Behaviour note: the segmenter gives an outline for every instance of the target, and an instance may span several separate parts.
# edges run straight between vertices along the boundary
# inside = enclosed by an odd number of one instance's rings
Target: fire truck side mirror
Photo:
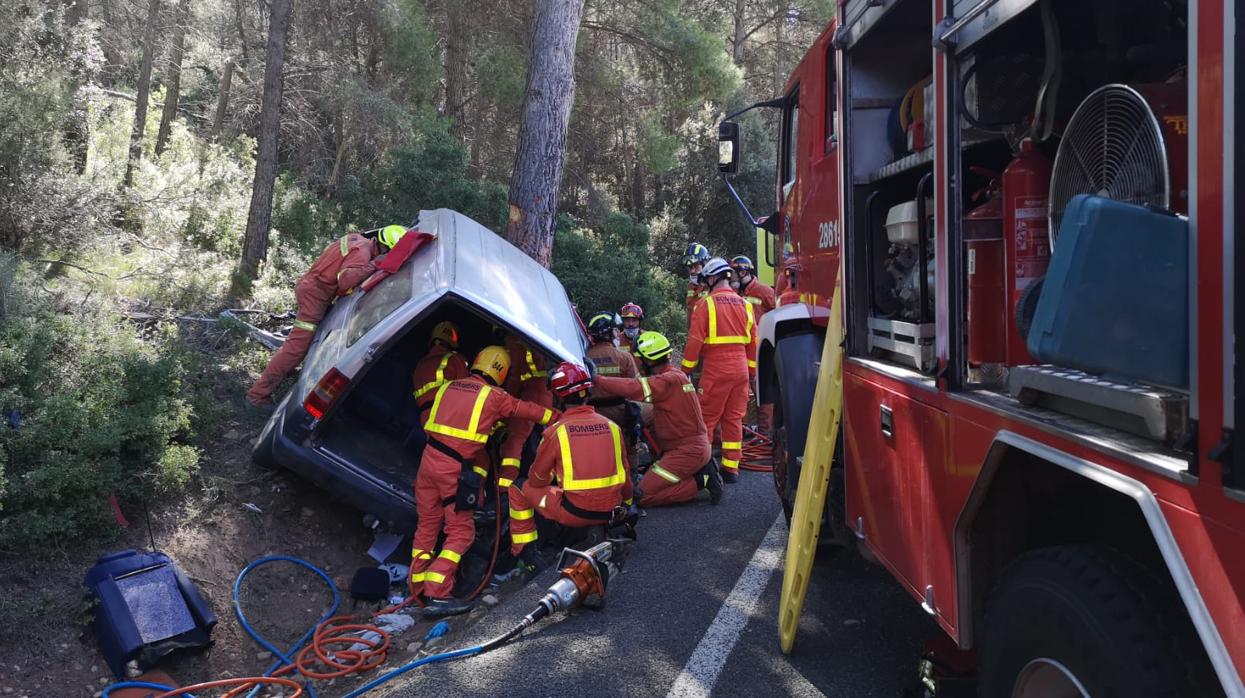
[[[729,175],[737,172],[739,161],[739,127],[737,123],[728,121],[722,121],[719,126],[718,140],[719,144],[719,159],[718,166],[719,172]]]

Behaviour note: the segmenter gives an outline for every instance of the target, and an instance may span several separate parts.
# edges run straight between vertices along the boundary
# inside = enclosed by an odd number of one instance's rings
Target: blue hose
[[[263,675],[268,676],[283,666],[293,664],[299,652],[313,636],[317,627],[326,620],[335,615],[340,605],[340,595],[335,584],[325,572],[305,560],[289,556],[266,556],[250,563],[240,572],[234,583],[232,594],[235,613],[243,629],[262,647],[278,658]],[[311,626],[298,642],[284,653],[264,638],[251,626],[242,609],[240,598],[242,582],[248,574],[257,568],[273,562],[287,562],[299,565],[313,572],[320,577],[332,592],[333,600],[332,607],[321,619]],[[307,684],[306,689],[311,698],[316,698],[317,694],[311,685]],[[253,698],[262,687],[256,686],[247,694],[248,698]]]
[[[379,677],[343,697],[344,698],[355,698],[364,694],[398,676],[424,665],[466,657],[480,653],[483,649],[483,645],[478,645],[473,647],[432,655],[410,662]]]
[[[158,690],[162,692],[166,692],[176,690],[174,687],[156,683],[139,681],[124,681],[107,686],[102,692],[102,698],[109,698],[114,690],[127,689],[127,688],[150,689]],[[195,698],[190,694],[186,694],[188,698]]]

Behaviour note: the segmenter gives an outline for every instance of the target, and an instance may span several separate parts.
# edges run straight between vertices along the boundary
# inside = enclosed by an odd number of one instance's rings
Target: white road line
[[[763,539],[715,618],[667,694],[667,698],[707,697],[715,684],[727,660],[766,588],[775,570],[781,568],[788,528],[781,512]]]

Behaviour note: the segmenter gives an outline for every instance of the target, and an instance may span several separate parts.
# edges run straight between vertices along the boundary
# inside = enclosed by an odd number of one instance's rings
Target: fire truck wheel
[[[1010,564],[988,602],[985,639],[982,645],[979,695],[1019,698],[1130,696],[1169,697],[1186,696],[1192,679],[1168,623],[1164,590],[1148,571],[1110,548],[1085,545],[1048,547],[1025,554]]]

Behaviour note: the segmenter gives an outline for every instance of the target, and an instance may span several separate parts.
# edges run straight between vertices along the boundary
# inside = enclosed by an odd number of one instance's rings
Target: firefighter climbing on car
[[[326,247],[311,267],[297,282],[295,293],[298,309],[293,328],[279,350],[273,355],[264,371],[251,387],[246,396],[247,401],[255,407],[272,403],[272,393],[286,376],[300,364],[307,353],[318,325],[336,298],[348,294],[375,272],[377,257],[393,249],[408,232],[406,227],[399,225],[389,225],[377,230],[374,236],[351,232]]]
[[[648,468],[638,488],[640,505],[650,507],[691,501],[703,490],[708,491],[711,504],[718,504],[722,496],[722,480],[717,464],[711,459],[711,449],[695,388],[687,376],[670,365],[672,347],[667,338],[658,332],[648,331],[638,337],[637,346],[646,375],[638,378],[597,377],[595,390],[599,393],[640,401],[652,406],[654,429],[661,455]]]
[[[756,348],[753,316],[748,303],[731,288],[732,268],[723,258],[712,258],[705,263],[700,275],[711,293],[696,304],[692,314],[682,364],[683,371],[690,375],[703,359],[699,387],[701,408],[707,433],[711,435],[721,426],[722,479],[729,484],[737,481],[742,447],[743,421],[749,398],[750,384],[756,373]]]
[[[447,382],[436,390],[424,426],[427,439],[414,485],[418,522],[413,543],[410,583],[412,593],[424,595],[427,615],[450,615],[465,612],[471,608],[471,601],[452,598],[455,576],[461,557],[474,541],[475,531],[472,512],[479,506],[488,464],[485,447],[495,425],[502,420],[549,424],[557,415],[550,407],[517,399],[502,389],[511,370],[511,354],[505,347],[492,345],[481,350],[472,362],[470,377]],[[438,555],[432,556],[442,531],[446,535]]]
[[[731,282],[732,287],[747,301],[752,312],[753,328],[759,327],[761,316],[777,307],[774,289],[757,278],[755,265],[749,256],[737,255],[731,259],[731,266],[734,276]],[[760,436],[768,438],[772,428],[773,404],[763,405],[756,401],[757,432]],[[753,339],[754,343],[758,340],[754,333]]]
[[[587,402],[593,381],[586,368],[564,361],[549,374],[549,387],[562,403],[564,411],[557,421],[546,428],[527,477],[509,486],[511,552],[530,568],[542,568],[535,544],[538,539],[536,515],[567,527],[582,528],[608,524],[614,516],[616,507],[632,505],[633,493],[622,430],[617,424],[597,413]]]

